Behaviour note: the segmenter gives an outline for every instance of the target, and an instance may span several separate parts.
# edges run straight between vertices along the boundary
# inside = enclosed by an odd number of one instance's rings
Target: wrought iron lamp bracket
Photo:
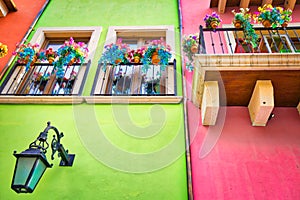
[[[58,152],[58,157],[62,157],[61,158],[60,166],[72,166],[75,155],[73,154],[68,154],[68,150],[65,150],[63,146],[60,142],[61,138],[64,136],[62,132],[60,134],[56,127],[53,126],[52,127],[50,122],[47,122],[47,126],[44,130],[44,131],[40,133],[36,140],[29,145],[29,148],[35,148],[39,149],[43,151],[43,153],[46,153],[49,146],[48,142],[47,141],[48,131],[52,129],[56,134],[57,135],[53,135],[53,138],[51,142],[51,146],[52,152],[51,157],[52,161],[57,150]]]

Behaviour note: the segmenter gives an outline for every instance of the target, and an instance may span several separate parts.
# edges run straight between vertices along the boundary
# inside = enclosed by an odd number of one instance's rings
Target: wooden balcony
[[[219,13],[224,13],[226,9],[226,7],[237,7],[246,8],[252,6],[262,6],[265,4],[271,4],[274,6],[280,6],[285,8],[285,9],[289,8],[289,9],[293,10],[295,6],[296,5],[300,4],[300,1],[298,0],[211,0],[210,3],[210,7],[217,7]]]
[[[250,48],[247,46],[240,46],[237,52],[239,41],[234,38],[230,40],[228,31],[234,32],[232,34],[238,36],[239,33],[235,34],[238,30],[218,29],[224,31],[209,32],[209,37],[205,38],[205,33],[200,34],[199,54],[195,55],[195,62],[193,80],[192,100],[195,105],[204,109],[208,109],[205,106],[210,102],[203,102],[207,97],[204,93],[206,83],[214,81],[218,82],[219,93],[210,93],[210,101],[219,101],[219,106],[249,106],[251,97],[258,98],[262,95],[253,95],[257,81],[270,81],[272,88],[272,97],[275,107],[295,107],[299,104],[300,96],[300,63],[299,48],[298,44],[300,40],[298,36],[298,27],[289,27],[289,29],[264,30],[261,28],[260,32],[266,31],[271,33],[266,35],[262,34],[256,49]],[[218,37],[212,37],[214,33]],[[226,37],[227,41],[221,39]],[[201,40],[208,44],[201,43]],[[278,40],[273,38],[278,37]]]

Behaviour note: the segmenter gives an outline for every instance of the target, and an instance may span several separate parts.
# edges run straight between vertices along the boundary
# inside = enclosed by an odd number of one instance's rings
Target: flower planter
[[[236,29],[237,28],[242,28],[242,22],[239,20],[234,20],[233,23]]]
[[[117,59],[116,61],[115,59],[115,64],[118,64],[122,62],[122,60],[121,59]]]
[[[157,65],[159,64],[160,60],[159,55],[158,57],[158,52],[154,52],[152,55],[152,64]]]
[[[287,27],[288,26],[288,22],[286,21],[284,21],[283,24],[280,25],[283,27]]]
[[[267,28],[271,27],[272,24],[271,24],[270,20],[263,20],[262,23],[263,26]]]
[[[134,56],[134,63],[139,63],[140,61],[140,57],[138,56]]]
[[[76,61],[76,58],[73,58],[69,61],[68,66],[69,66],[73,65]]]
[[[195,54],[196,53],[198,52],[198,45],[194,44],[193,46],[192,44],[190,51],[191,49],[191,52]]]
[[[211,21],[210,24],[211,28],[214,29],[218,27],[218,22],[216,21]]]
[[[55,60],[54,57],[48,57],[48,60],[49,64],[52,64],[54,61]]]
[[[37,59],[37,56],[33,56],[33,58],[30,64],[30,66],[32,66],[36,63]]]

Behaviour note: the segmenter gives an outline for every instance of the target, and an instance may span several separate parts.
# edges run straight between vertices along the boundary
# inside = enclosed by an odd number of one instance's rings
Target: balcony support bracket
[[[251,120],[253,126],[266,126],[268,120],[272,113],[274,106],[274,95],[273,88],[272,84],[270,80],[257,80],[256,83],[252,96],[249,103],[248,108]]]

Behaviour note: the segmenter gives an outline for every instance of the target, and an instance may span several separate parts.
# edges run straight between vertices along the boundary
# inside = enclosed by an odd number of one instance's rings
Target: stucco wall
[[[186,169],[183,112],[183,104],[167,105],[81,105],[0,105],[0,147],[0,177],[2,184],[0,184],[0,199],[155,199],[187,199]],[[89,95],[104,42],[109,25],[173,25],[178,28],[177,2],[169,0],[144,1],[118,0],[108,1],[78,0],[66,1],[52,0],[39,21],[36,28],[40,27],[81,26],[102,26],[103,29],[95,56],[89,73],[83,95]],[[62,140],[63,145],[72,153],[77,154],[72,168],[63,168],[58,166],[59,158],[53,161],[54,165],[52,169],[47,169],[45,173],[33,194],[19,195],[10,189],[15,160],[12,154],[14,150],[24,151],[45,127],[48,120],[66,135]],[[177,73],[178,92],[181,96],[181,74]],[[175,33],[176,37],[177,52],[179,52],[179,33]],[[180,72],[180,57],[177,55],[178,63],[177,67]],[[131,173],[135,170],[140,173]],[[52,137],[50,131],[49,141]]]

